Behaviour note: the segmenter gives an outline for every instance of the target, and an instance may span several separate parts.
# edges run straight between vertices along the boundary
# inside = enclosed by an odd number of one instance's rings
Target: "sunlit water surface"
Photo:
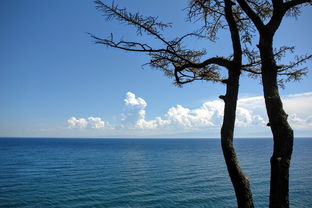
[[[236,207],[235,195],[229,179],[218,139],[60,139],[0,138],[0,207],[32,208],[53,207],[84,208],[88,207],[123,208],[210,208]],[[268,207],[270,166],[269,161],[272,149],[272,141],[268,139],[237,139],[235,143],[240,163],[246,175],[250,178],[254,200],[256,207]],[[295,139],[294,150],[290,173],[290,197],[291,207],[306,208],[312,207],[312,139]]]

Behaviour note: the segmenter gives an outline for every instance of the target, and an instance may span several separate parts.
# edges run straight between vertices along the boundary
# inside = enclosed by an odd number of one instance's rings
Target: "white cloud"
[[[153,121],[149,122],[145,120],[145,116],[146,112],[145,108],[147,107],[147,102],[143,99],[139,97],[135,97],[137,96],[135,94],[131,92],[127,92],[126,94],[126,98],[124,100],[125,105],[124,112],[121,119],[122,121],[122,127],[130,129],[149,129],[154,128]]]
[[[72,117],[67,120],[67,121],[69,125],[70,128],[86,128],[88,123],[86,119],[82,118],[78,119],[75,118],[77,117]]]
[[[138,97],[137,99],[135,94],[131,92],[127,92],[126,97],[124,100],[126,106],[137,107],[143,109],[147,106],[147,104],[144,99]]]
[[[155,129],[162,124],[158,123],[159,118],[161,121],[160,117],[158,117],[154,120],[146,121],[145,119],[141,119],[137,120],[135,127],[137,129]]]
[[[250,109],[244,108],[239,106],[237,107],[236,116],[236,125],[239,127],[246,127],[254,125],[258,125],[263,126],[265,125],[265,119],[261,116],[257,114],[255,114],[255,112]]]
[[[301,130],[310,130],[312,127],[312,92],[306,92],[308,93],[295,94],[286,96],[283,100],[285,111],[289,114],[288,119],[292,127],[296,130],[296,129]]]
[[[300,98],[304,97],[306,98],[307,97],[311,97],[312,96],[312,92],[304,92],[306,93],[292,94],[288,95],[285,97],[293,98],[298,97],[302,97]]]
[[[289,115],[288,120],[290,124],[294,130],[310,130],[312,127],[312,92],[305,92],[307,93],[294,94],[282,96],[282,100],[285,112]],[[256,97],[252,97],[240,99],[238,102],[238,106],[247,109],[251,110],[255,113],[260,114],[262,118],[254,118],[253,119],[254,124],[258,119],[260,123],[268,121],[264,101],[264,99],[261,95]],[[264,120],[261,119],[265,118]]]
[[[158,117],[152,120],[145,120],[145,110],[143,116],[139,119],[138,119],[136,127],[140,129],[149,129],[164,128],[181,129],[195,130],[212,127],[221,127],[223,116],[224,105],[223,101],[219,100],[214,100],[203,103],[199,108],[190,109],[179,105],[171,107],[165,115],[165,119]],[[237,126],[245,127],[255,125],[265,125],[264,117],[254,113],[253,110],[238,106],[237,110],[236,121]]]
[[[312,116],[304,117],[300,117],[295,114],[290,114],[289,119],[290,123],[294,128],[302,130],[307,130],[312,129]]]
[[[191,128],[198,128],[206,126],[211,126],[220,125],[219,121],[223,114],[221,110],[223,107],[223,103],[220,101],[211,101],[203,104],[201,107],[193,109],[186,108],[180,105],[173,107],[168,110],[167,115],[169,123],[173,125],[178,127]]]
[[[99,117],[89,117],[88,120],[89,125],[90,123],[91,128],[100,129],[100,128],[104,128],[105,126],[105,122]]]
[[[145,110],[139,110],[138,113],[138,118],[135,122],[135,128],[138,129],[154,129],[158,126],[156,122],[154,120],[148,121],[145,120],[145,116],[146,112]]]
[[[87,117],[89,119],[72,117],[67,120],[70,128],[109,129],[116,132],[134,132],[139,135],[142,132],[154,132],[155,135],[164,132],[171,133],[205,131],[209,133],[210,130],[219,131],[223,118],[224,102],[218,99],[205,102],[197,108],[189,108],[181,105],[177,105],[169,108],[167,112],[152,119],[147,119],[146,116],[148,112],[146,111],[147,103],[143,98],[137,97],[133,92],[128,92],[124,100],[125,107],[121,117],[113,126],[110,125],[99,117]],[[240,132],[269,132],[269,128],[265,127],[268,120],[266,113],[264,101],[262,96],[239,98],[236,115],[236,126]],[[292,127],[296,130],[308,130],[312,129],[312,92],[285,96],[282,98],[285,110],[289,115],[288,119]]]
[[[88,126],[92,128],[98,129],[103,128],[105,127],[105,123],[101,118],[97,117],[90,117],[87,119],[83,118],[77,119],[76,117],[72,117],[67,120],[67,121],[69,125],[69,128],[79,128],[83,129],[88,127]]]

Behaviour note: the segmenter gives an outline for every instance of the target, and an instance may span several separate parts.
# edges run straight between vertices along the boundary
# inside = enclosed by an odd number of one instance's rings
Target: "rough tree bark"
[[[235,192],[237,200],[238,208],[253,208],[254,206],[248,178],[244,175],[239,165],[236,154],[233,144],[233,137],[235,121],[235,117],[237,104],[237,99],[239,84],[240,68],[234,68],[229,71],[229,77],[227,85],[226,95],[223,98],[225,102],[224,113],[224,117],[223,124],[221,130],[221,144],[225,160],[229,175],[231,179]]]
[[[284,111],[281,99],[279,95],[277,78],[278,67],[274,59],[272,44],[273,46],[273,37],[261,35],[259,46],[262,63],[262,77],[264,97],[269,121],[268,126],[270,126],[273,136],[274,145],[273,149],[273,153],[270,161],[271,163],[270,199],[270,208],[289,208],[289,199],[288,195],[289,191],[289,169],[293,146],[293,131],[287,120],[288,115]]]
[[[263,16],[255,10],[249,6],[248,1],[244,0],[237,0],[240,6],[257,29],[260,37],[258,47],[260,52],[261,64],[261,70],[263,90],[266,108],[269,121],[268,126],[270,126],[273,136],[273,140],[274,144],[273,149],[273,153],[270,160],[271,166],[270,195],[270,199],[269,208],[289,208],[289,170],[293,146],[293,142],[294,138],[293,131],[287,120],[288,115],[284,112],[282,101],[279,94],[278,85],[278,80],[279,66],[277,66],[275,59],[273,47],[273,38],[287,12],[296,17],[300,14],[298,6],[306,4],[311,4],[312,0],[292,0],[288,1],[278,0],[271,0],[272,7],[268,8],[271,10],[271,17],[267,23],[263,22]]]
[[[239,31],[236,22],[234,18],[232,9],[233,3],[229,0],[224,0],[225,6],[224,10],[226,19],[230,29],[233,51],[233,59],[230,66],[228,68],[228,78],[225,83],[226,83],[226,92],[225,96],[219,96],[225,101],[223,122],[221,130],[221,144],[224,157],[230,178],[234,188],[236,196],[238,208],[254,208],[253,200],[248,178],[244,175],[239,165],[236,154],[233,144],[233,139],[235,122],[236,114],[237,103],[239,88],[239,80],[241,72],[242,62],[242,52]]]
[[[224,0],[225,6],[224,10],[226,19],[230,30],[233,49],[233,59],[230,66],[228,68],[228,78],[226,82],[226,92],[225,96],[219,96],[225,101],[223,122],[221,130],[221,144],[223,152],[224,157],[230,178],[234,188],[237,200],[237,204],[239,208],[254,208],[252,194],[250,187],[248,178],[244,175],[239,165],[236,154],[233,144],[233,140],[237,103],[239,87],[239,80],[241,71],[242,63],[242,52],[239,33],[233,14],[232,8],[233,4],[230,0]]]

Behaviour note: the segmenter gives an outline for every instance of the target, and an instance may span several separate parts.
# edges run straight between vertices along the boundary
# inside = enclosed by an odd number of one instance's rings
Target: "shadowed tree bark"
[[[264,22],[264,16],[257,12],[244,0],[237,0],[242,9],[251,20],[257,29],[260,37],[258,46],[260,53],[262,82],[266,108],[269,121],[268,125],[271,129],[273,136],[274,145],[273,149],[273,153],[270,160],[271,166],[270,197],[270,208],[285,208],[289,207],[289,171],[290,163],[293,147],[294,133],[287,120],[288,115],[284,112],[282,101],[279,94],[278,79],[278,73],[285,70],[285,66],[278,66],[275,59],[273,47],[273,38],[281,23],[283,18],[288,14],[289,15],[296,16],[300,14],[299,5],[307,4],[312,2],[311,0],[293,0],[289,1],[277,0],[272,0],[271,4],[268,5],[267,11],[270,18],[266,25]],[[301,70],[297,70],[292,72],[295,79],[301,77],[305,73]],[[299,62],[303,62],[312,57],[307,55],[300,58]],[[261,5],[264,1],[251,1],[256,5]]]
[[[221,141],[223,153],[228,171],[230,177],[235,191],[237,202],[239,208],[250,208],[254,207],[253,202],[252,194],[248,178],[244,175],[238,163],[237,157],[233,145],[233,138],[236,113],[239,85],[239,79],[241,71],[242,65],[242,55],[241,42],[239,32],[232,10],[233,3],[229,0],[224,0],[224,7],[225,17],[228,24],[231,35],[232,44],[234,53],[233,54],[233,60],[228,70],[228,76],[226,92],[224,99],[225,104],[223,122],[221,130]]]

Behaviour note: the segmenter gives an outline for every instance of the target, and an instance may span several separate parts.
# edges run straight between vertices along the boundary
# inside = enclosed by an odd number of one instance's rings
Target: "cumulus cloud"
[[[126,98],[124,100],[125,106],[124,111],[121,118],[122,122],[122,127],[132,129],[136,129],[136,128],[140,129],[151,128],[152,122],[149,122],[145,120],[145,116],[146,112],[145,108],[147,107],[147,102],[142,98],[138,97],[137,98],[135,94],[131,92],[127,92],[126,94]]]
[[[170,108],[162,115],[151,119],[147,119],[146,115],[149,111],[146,111],[147,103],[143,98],[137,97],[133,92],[127,92],[124,101],[124,108],[121,118],[112,126],[99,117],[95,117],[81,118],[71,117],[68,122],[70,128],[86,128],[101,129],[111,127],[117,131],[121,129],[128,130],[147,130],[154,132],[168,132],[191,131],[215,129],[220,129],[223,118],[224,102],[218,99],[205,102],[197,108],[189,108],[178,104]],[[256,96],[239,99],[236,114],[236,126],[249,131],[263,131],[266,127],[268,120],[266,113],[263,96]],[[299,129],[308,130],[312,128],[312,92],[292,95],[282,97],[285,109],[289,115],[288,119],[294,130]]]
[[[262,125],[262,127],[265,123],[265,119],[261,116],[253,111],[249,109],[241,107],[237,107],[236,116],[236,125],[240,127],[246,127],[254,125]]]
[[[157,117],[151,120],[146,120],[145,115],[146,113],[144,109],[139,114],[136,124],[136,128],[141,129],[173,128],[194,129],[192,130],[222,125],[224,103],[220,100],[205,101],[199,108],[190,109],[181,105],[172,106],[163,117]],[[298,94],[283,96],[282,98],[285,110],[289,115],[288,119],[291,125],[296,129],[312,129],[312,92]],[[252,127],[250,128],[264,127],[268,122],[265,106],[264,98],[260,96],[243,98],[239,99],[236,114],[236,126],[239,127]]]
[[[296,130],[308,130],[312,128],[312,92],[305,92],[307,93],[293,94],[287,95],[282,97],[283,104],[285,112],[289,115],[288,120],[291,126]],[[239,99],[238,104],[239,107],[242,107],[260,115],[261,115],[261,118],[257,117],[257,116],[252,119],[254,123],[260,122],[261,123],[268,121],[265,106],[264,99],[261,95],[256,97],[251,97]]]
[[[212,101],[204,103],[200,108],[191,109],[178,105],[175,107],[170,108],[167,113],[168,123],[175,126],[187,128],[198,128],[206,126],[212,126],[219,125],[220,118],[222,117],[223,113],[221,109],[223,109],[223,103],[220,101]]]
[[[301,130],[308,130],[312,129],[312,116],[302,117],[298,116],[295,114],[290,114],[288,118],[290,122],[291,125],[295,128]]]
[[[308,93],[294,94],[286,96],[283,100],[285,111],[289,114],[288,119],[290,123],[295,129],[302,130],[310,130],[312,127],[312,92],[306,92]]]
[[[104,128],[105,126],[105,122],[99,117],[89,117],[88,120],[89,125],[90,123],[91,128],[100,129],[100,128]]]
[[[98,129],[103,128],[105,127],[105,123],[101,118],[97,117],[90,117],[87,119],[83,118],[77,119],[76,117],[72,117],[67,120],[67,121],[69,125],[69,128],[78,128],[83,129],[88,127]]]
[[[179,105],[171,107],[165,115],[165,119],[158,117],[152,120],[145,120],[145,111],[143,116],[138,120],[136,126],[140,129],[146,129],[167,128],[192,129],[194,130],[203,128],[221,126],[223,118],[224,103],[220,100],[214,100],[203,103],[199,108],[190,109]],[[264,125],[265,123],[264,118],[256,113],[251,109],[244,108],[239,106],[237,109],[236,121],[236,125],[244,127],[255,125]]]
[[[78,119],[76,117],[72,117],[67,120],[68,123],[70,128],[86,128],[88,123],[86,119],[82,118]]]
[[[137,107],[143,109],[147,106],[147,104],[144,99],[143,99],[139,97],[137,98],[135,94],[131,92],[127,92],[126,97],[124,100],[126,106]]]

